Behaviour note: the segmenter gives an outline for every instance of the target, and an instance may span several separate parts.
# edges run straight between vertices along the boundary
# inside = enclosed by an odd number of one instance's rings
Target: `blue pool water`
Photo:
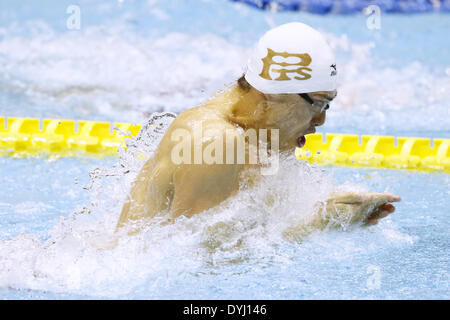
[[[320,298],[449,299],[449,174],[342,168],[310,168],[287,161],[281,178],[233,200],[216,213],[212,212],[168,226],[157,225],[137,238],[121,240],[115,250],[97,251],[96,244],[110,241],[129,180],[116,170],[117,159],[98,160],[85,158],[52,160],[0,158],[0,298],[168,298],[252,298],[283,299]],[[209,1],[49,1],[5,1],[0,2],[0,116],[12,116],[141,122],[155,111],[182,111],[201,102],[214,90],[235,79],[242,73],[246,55],[259,36],[272,26],[291,21],[305,22],[325,32],[337,55],[339,71],[338,95],[330,110],[322,132],[332,132],[449,138],[450,46],[448,35],[450,16],[442,14],[398,15],[381,14],[381,30],[368,30],[365,15],[317,15],[295,12],[286,13],[261,11],[225,0]],[[315,233],[300,243],[289,242],[281,236],[285,224],[303,212],[311,200],[337,187],[395,193],[403,197],[395,213],[374,227]],[[66,8],[72,4],[80,5],[81,30],[68,30]],[[279,207],[270,209],[258,202],[270,185],[275,186]],[[236,249],[236,240],[245,244]]]
[[[80,236],[87,231],[64,230],[49,238],[48,231],[53,232],[61,217],[70,221],[69,215],[89,203],[89,192],[81,187],[89,185],[88,171],[100,166],[112,165],[114,161],[64,159],[56,161],[1,159],[2,176],[1,187],[4,191],[0,197],[2,223],[0,227],[0,239],[10,239],[15,235],[18,243],[0,243],[0,284],[13,287],[0,289],[0,295],[6,298],[160,298],[165,299],[180,298],[303,299],[329,298],[436,299],[449,298],[448,209],[450,175],[388,170],[368,170],[345,168],[325,168],[341,183],[352,181],[376,191],[388,190],[402,195],[403,199],[392,216],[374,227],[343,232],[335,231],[315,234],[300,244],[270,239],[252,239],[254,247],[243,252],[209,252],[195,240],[187,245],[164,235],[166,242],[180,247],[166,248],[159,238],[159,247],[149,247],[157,252],[159,265],[151,267],[133,260],[133,256],[121,257],[102,252],[92,256],[81,238],[74,245],[69,238]],[[79,259],[81,268],[86,268],[86,279],[78,286],[73,286],[67,273]],[[367,282],[377,269],[380,275],[380,287],[370,287]],[[47,244],[53,240],[58,241],[61,248],[73,252],[53,252]],[[89,272],[105,274],[92,285]],[[43,273],[49,281],[41,284],[33,273]],[[23,265],[16,265],[17,273],[6,269],[6,265],[13,265],[21,260]],[[154,259],[151,253],[139,252],[136,257]],[[27,235],[32,234],[41,244],[31,243]],[[174,259],[182,266],[173,270]],[[189,230],[190,237],[197,237],[195,230]],[[24,279],[4,279],[5,275]],[[17,184],[22,186],[19,198]],[[237,257],[244,261],[233,262]],[[9,256],[3,255],[10,250]]]

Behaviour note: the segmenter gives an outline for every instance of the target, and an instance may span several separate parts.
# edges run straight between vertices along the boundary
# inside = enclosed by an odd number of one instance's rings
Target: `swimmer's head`
[[[302,147],[305,143],[304,135],[315,132],[315,127],[324,123],[329,103],[336,95],[336,84],[337,70],[334,54],[322,34],[309,26],[302,23],[295,22],[282,25],[270,30],[262,36],[248,61],[246,73],[237,81],[240,89],[261,97],[259,111],[257,112],[261,125],[280,129],[280,149],[287,149],[295,146]]]
[[[266,94],[256,89],[246,81],[243,75],[238,81],[238,86],[240,90],[250,97],[247,101],[252,100],[256,102],[252,104],[246,104],[246,107],[241,106],[241,112],[243,108],[249,109],[245,113],[252,116],[259,127],[279,129],[280,141],[280,149],[284,150],[292,148],[296,146],[302,148],[306,142],[305,135],[316,132],[316,127],[324,124],[327,110],[331,101],[337,96],[337,90],[310,92],[306,94]],[[248,119],[247,122],[252,122]]]

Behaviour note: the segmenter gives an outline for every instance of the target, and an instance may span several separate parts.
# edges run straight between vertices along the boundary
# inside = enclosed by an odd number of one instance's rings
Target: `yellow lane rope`
[[[124,146],[125,137],[135,137],[140,130],[140,126],[127,123],[115,123],[91,121],[82,121],[47,119],[8,118],[0,117],[0,155],[19,157],[47,155],[60,157],[64,156],[85,155],[98,157],[116,155],[118,148]],[[295,152],[297,158],[320,164],[333,164],[363,167],[415,169],[450,172],[450,139],[434,139],[405,137],[377,136],[338,134],[327,134],[323,137],[321,133],[308,135],[305,146],[301,149],[297,148]]]

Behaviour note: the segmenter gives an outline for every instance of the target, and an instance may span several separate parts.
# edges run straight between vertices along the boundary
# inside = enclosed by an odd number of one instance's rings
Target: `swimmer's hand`
[[[380,193],[366,192],[360,193],[347,192],[343,193],[332,193],[327,201],[318,203],[316,205],[314,214],[310,216],[298,225],[289,228],[283,233],[286,237],[293,240],[300,241],[306,236],[315,230],[336,229],[346,230],[349,226],[361,223],[366,226],[377,224],[379,219],[383,218],[394,212],[395,208],[392,202],[397,202],[401,200],[399,196],[387,193]]]
[[[398,202],[402,199],[396,195],[388,193],[380,193],[368,192],[360,193],[347,192],[332,194],[326,205],[327,216],[332,219],[341,220],[347,220],[348,222],[355,223],[362,222],[366,225],[373,225],[377,224],[379,220],[386,217],[395,211],[395,208],[392,202]]]

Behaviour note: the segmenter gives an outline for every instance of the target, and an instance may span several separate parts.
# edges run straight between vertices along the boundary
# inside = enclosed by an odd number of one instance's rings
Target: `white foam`
[[[0,44],[0,88],[6,95],[26,97],[28,105],[20,111],[8,106],[3,106],[7,115],[36,116],[53,116],[136,122],[156,111],[167,111],[178,112],[198,104],[226,83],[234,80],[243,72],[249,47],[241,46],[216,35],[206,33],[196,36],[180,33],[169,33],[161,37],[149,39],[120,27],[88,27],[74,33],[56,33],[44,21],[27,21],[26,30],[31,30],[27,36],[14,31],[24,26],[12,25],[3,29]],[[394,68],[385,66],[372,54],[374,43],[355,43],[344,35],[327,34],[327,38],[337,54],[339,84],[337,97],[328,113],[327,131],[343,131],[356,130],[363,133],[418,131],[438,132],[447,130],[450,125],[450,117],[441,117],[448,114],[447,92],[450,87],[450,77],[443,72],[439,73],[418,61]]]
[[[114,233],[123,201],[133,179],[143,162],[139,160],[146,156],[151,156],[160,139],[173,119],[173,115],[156,115],[151,122],[157,128],[141,134],[135,139],[129,140],[127,151],[122,150],[119,162],[113,167],[95,169],[90,173],[91,183],[87,187],[92,201],[84,209],[74,213],[68,218],[61,218],[58,224],[50,231],[49,238],[42,242],[32,235],[23,233],[11,239],[0,241],[0,286],[80,294],[105,297],[119,297],[129,294],[145,283],[147,297],[156,296],[163,286],[183,279],[186,275],[203,272],[210,266],[218,267],[248,261],[264,261],[268,259],[277,262],[289,260],[291,240],[284,237],[284,232],[312,213],[314,204],[325,199],[331,191],[364,190],[364,187],[347,184],[337,187],[332,177],[319,168],[297,160],[293,155],[283,155],[279,172],[274,176],[263,176],[261,182],[251,189],[246,188],[244,181],[238,194],[214,208],[189,218],[181,217],[173,224],[162,223],[157,218],[138,235],[130,237],[123,235],[119,237]],[[360,238],[335,241],[336,235],[331,234],[326,238],[311,237],[315,247],[321,244],[327,248],[329,257],[333,257],[333,252],[341,252],[342,256],[366,250]],[[391,241],[403,241],[401,234],[392,232],[386,234]],[[306,245],[302,250],[308,251],[311,246]]]
[[[104,30],[100,27],[92,27],[81,32],[62,34],[56,34],[49,32],[44,36],[37,36],[31,39],[23,36],[15,36],[5,37],[0,43],[0,74],[0,88],[6,92],[20,92],[38,101],[50,109],[55,106],[78,113],[80,117],[103,116],[107,119],[135,121],[142,119],[142,114],[162,110],[178,111],[198,104],[213,91],[221,87],[226,79],[231,80],[241,74],[245,49],[231,44],[219,37],[207,33],[196,37],[184,34],[171,33],[159,39],[152,40],[132,35],[126,37]]]

